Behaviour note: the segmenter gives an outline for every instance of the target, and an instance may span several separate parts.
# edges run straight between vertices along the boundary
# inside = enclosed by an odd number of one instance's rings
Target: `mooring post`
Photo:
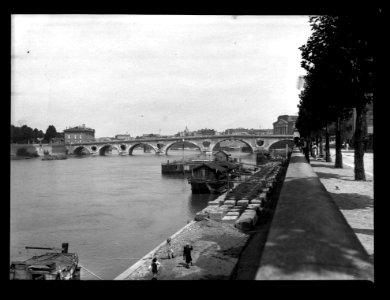
[[[68,253],[68,248],[69,244],[67,243],[62,243],[62,253]]]

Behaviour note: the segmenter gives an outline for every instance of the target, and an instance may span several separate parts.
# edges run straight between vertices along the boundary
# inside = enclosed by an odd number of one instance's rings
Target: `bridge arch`
[[[251,153],[254,153],[254,147],[251,145],[252,144],[244,139],[240,138],[229,137],[231,138],[222,139],[215,143],[210,146],[211,150],[211,151],[215,151],[214,149],[217,144],[226,141],[230,141],[234,140],[235,141],[239,141],[243,143],[249,147],[251,151]]]
[[[165,146],[165,155],[168,155],[168,151],[174,144],[183,143],[182,141],[175,141],[170,143]],[[196,142],[190,141],[185,140],[185,142],[186,142],[195,146],[201,151],[202,151],[201,145],[200,147]]]
[[[292,139],[282,139],[284,140],[279,140],[272,143],[268,146],[268,150],[280,149],[284,149],[286,148],[286,144],[290,147],[288,148],[293,148],[294,146],[294,140]]]
[[[119,154],[119,150],[117,146],[115,145],[108,144],[104,145],[98,149],[98,151],[99,155],[104,156],[106,151],[109,149],[116,149],[118,152]]]
[[[79,146],[77,147],[73,150],[73,154],[77,156],[88,155],[92,154],[91,153],[91,152],[87,147],[83,146]]]
[[[156,154],[158,151],[158,149],[156,149],[156,146],[152,145],[153,144],[140,142],[134,144],[128,148],[129,155],[132,155],[134,149],[139,146],[143,146],[146,145],[152,148],[155,152]]]

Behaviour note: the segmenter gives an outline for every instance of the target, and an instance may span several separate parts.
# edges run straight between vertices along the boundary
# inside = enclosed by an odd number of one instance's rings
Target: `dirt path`
[[[171,243],[176,257],[169,259],[167,256],[167,248],[164,244],[152,254],[158,258],[161,264],[161,268],[157,276],[158,280],[224,280],[228,280],[238,260],[240,254],[249,237],[249,235],[238,230],[231,224],[206,219],[194,223],[172,239]],[[151,262],[151,257],[144,261],[140,267],[129,275],[125,280],[148,280],[152,278],[152,275],[148,268]],[[187,268],[183,257],[183,248],[187,242],[193,247],[192,253],[193,265]]]

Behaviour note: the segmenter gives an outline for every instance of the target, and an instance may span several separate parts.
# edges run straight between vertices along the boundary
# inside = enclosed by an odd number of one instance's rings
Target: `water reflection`
[[[215,200],[220,195],[216,194],[193,194],[191,193],[188,198],[188,209],[191,213],[195,214],[206,207],[207,206],[209,201]]]
[[[219,195],[217,194],[192,194],[192,192],[191,191],[188,197],[188,210],[191,215],[195,215],[198,212],[203,209],[207,206],[209,201],[215,200]],[[185,184],[189,184],[187,180],[187,178],[191,175],[187,174],[162,174],[162,178],[165,180],[185,180]]]

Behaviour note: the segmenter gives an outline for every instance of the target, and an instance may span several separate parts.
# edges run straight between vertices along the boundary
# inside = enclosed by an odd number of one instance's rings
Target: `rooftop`
[[[77,126],[71,128],[67,128],[63,131],[66,132],[81,132],[90,131],[95,132],[95,130],[91,128],[86,127],[84,123],[83,125]]]

